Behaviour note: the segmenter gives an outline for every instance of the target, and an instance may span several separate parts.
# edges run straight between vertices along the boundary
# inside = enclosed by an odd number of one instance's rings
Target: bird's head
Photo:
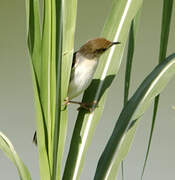
[[[119,42],[113,42],[109,41],[104,38],[98,38],[90,40],[80,48],[78,52],[81,53],[81,54],[89,59],[92,59],[100,57],[104,52],[114,45],[119,44],[121,43]]]

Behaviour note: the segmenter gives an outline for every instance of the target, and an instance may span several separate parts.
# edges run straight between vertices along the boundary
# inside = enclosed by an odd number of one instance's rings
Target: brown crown
[[[113,42],[109,41],[104,38],[98,38],[90,40],[81,47],[78,52],[79,52],[83,55],[90,59],[92,59],[96,57],[100,57],[101,55],[102,54],[109,48],[113,45],[116,44],[120,44],[120,42]]]
[[[84,52],[87,53],[94,53],[97,51],[95,50],[101,49],[105,49],[109,48],[112,44],[113,43],[109,41],[104,38],[98,38],[90,40],[80,48],[79,52],[84,53]]]

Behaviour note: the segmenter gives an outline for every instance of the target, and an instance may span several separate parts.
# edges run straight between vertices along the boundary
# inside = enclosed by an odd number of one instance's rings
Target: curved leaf
[[[55,128],[54,147],[57,148],[57,160],[55,158],[55,164],[57,162],[57,173],[55,179],[61,179],[61,171],[62,159],[63,155],[66,136],[67,130],[67,109],[62,106],[66,97],[67,97],[67,92],[69,81],[71,68],[73,52],[74,42],[74,36],[75,30],[76,18],[77,0],[64,0],[61,4],[61,0],[60,2],[57,6],[57,16],[59,15],[60,9],[58,6],[62,6],[63,10],[62,11],[62,16],[61,13],[62,19],[62,33],[61,31],[62,38],[60,43],[62,43],[62,50],[58,52],[57,50],[57,56],[61,56],[61,61],[58,61],[57,66],[57,94],[56,101],[57,99],[56,110],[56,117],[53,129]],[[60,41],[60,38],[56,38],[59,39]]]
[[[28,170],[22,161],[19,157],[14,148],[12,144],[6,136],[1,132],[0,133],[0,148],[12,162],[13,162],[17,169],[21,180],[31,180],[31,177]]]
[[[132,21],[129,33],[129,38],[127,50],[127,61],[125,66],[126,70],[125,68],[125,74],[124,91],[124,107],[127,104],[128,100],[130,84],[131,77],[131,73],[133,61],[134,52],[135,48],[136,39],[136,35],[138,28],[139,21],[141,12],[141,7],[140,9],[137,13],[133,20]],[[124,162],[121,163],[122,176],[122,180],[124,180]]]
[[[112,134],[101,156],[97,167],[96,174],[94,179],[110,179],[116,176],[117,170],[119,165],[124,158],[127,154],[129,150],[130,145],[134,136],[138,122],[138,120],[143,114],[149,106],[151,102],[164,88],[175,73],[175,54],[173,54],[170,56],[153,70],[142,83],[130,100],[129,100],[127,104],[123,109],[116,124]]]
[[[162,19],[161,32],[160,46],[159,57],[159,63],[165,59],[168,45],[168,41],[170,29],[171,19],[172,14],[173,0],[164,0],[163,5]],[[142,171],[141,175],[141,179],[143,177],[147,161],[151,145],[152,138],[155,124],[158,107],[159,101],[160,96],[158,95],[155,99],[154,104],[153,113],[151,129],[149,138],[147,150],[146,154]]]
[[[91,141],[94,130],[102,114],[104,107],[107,91],[113,80],[120,66],[123,53],[130,25],[133,18],[137,12],[140,6],[141,6],[142,0],[113,0],[113,4],[109,16],[106,21],[103,31],[101,35],[102,36],[112,41],[120,41],[122,45],[113,47],[100,58],[100,60],[97,71],[93,80],[90,86],[86,91],[83,98],[83,102],[87,102],[98,101],[98,105],[93,112],[89,113],[83,110],[79,112],[74,130],[70,148],[65,168],[63,179],[65,180],[74,179],[78,179],[83,166],[84,157],[88,147]]]
[[[41,179],[45,178],[48,179],[50,178],[50,173],[48,157],[47,152],[48,146],[46,142],[46,136],[47,138],[45,123],[45,119],[43,109],[41,102],[40,88],[41,84],[40,80],[41,72],[41,41],[40,22],[40,18],[39,13],[40,15],[39,6],[39,1],[37,0],[26,0],[26,9],[27,27],[28,45],[31,63],[32,76],[34,91],[35,102],[36,112],[37,133],[38,145],[39,156],[40,172]]]
[[[26,0],[27,22],[28,40],[28,44],[31,60],[35,99],[37,119],[37,134],[41,179],[60,179],[61,169],[61,163],[63,154],[67,125],[67,109],[62,110],[62,104],[66,98],[69,81],[74,41],[77,0],[44,0],[40,3],[43,4],[43,11],[40,12],[39,3],[39,0]],[[42,17],[42,34],[40,31],[40,13]]]

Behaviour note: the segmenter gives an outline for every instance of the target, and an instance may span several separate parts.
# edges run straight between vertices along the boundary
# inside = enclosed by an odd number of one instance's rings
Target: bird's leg
[[[98,103],[96,101],[92,101],[94,102],[86,103],[81,102],[80,105],[80,107],[76,110],[81,110],[79,109],[83,108],[89,111],[90,112],[92,112],[94,108],[94,106]]]
[[[82,105],[81,104],[83,103],[81,102],[69,100],[69,97],[66,97],[64,105],[67,105],[71,103],[76,104]]]
[[[68,96],[65,100],[65,105],[67,105],[71,103],[73,104],[77,104],[81,106],[76,110],[81,110],[79,109],[83,108],[91,112],[92,110],[92,106],[96,105],[98,103],[96,101],[90,102],[92,103],[87,103],[75,101],[69,100]]]

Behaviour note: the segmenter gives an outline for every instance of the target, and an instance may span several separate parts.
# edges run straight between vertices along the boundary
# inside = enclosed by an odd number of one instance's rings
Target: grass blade
[[[59,135],[58,137],[59,131],[59,123],[61,107],[60,104],[61,104],[60,97],[60,88],[61,82],[60,84],[61,71],[62,51],[62,27],[63,29],[62,20],[62,0],[52,0],[51,3],[51,8],[52,34],[51,32],[52,38],[52,59],[52,64],[51,66],[53,71],[54,68],[54,72],[51,72],[51,84],[52,82],[51,88],[52,86],[51,93],[51,98],[54,104],[54,106],[52,112],[52,118],[51,129],[50,136],[51,134],[50,141],[50,149],[52,149],[52,153],[51,155],[52,159],[51,163],[52,169],[52,179],[61,179],[56,176],[60,177],[60,169],[58,165],[60,163],[58,160],[58,151]]]
[[[40,22],[38,0],[27,0],[27,11],[28,43],[31,60],[31,66],[33,78],[36,109],[37,109],[37,135],[40,165],[40,169],[41,179],[60,179],[61,163],[63,153],[66,134],[67,122],[67,109],[62,110],[62,105],[67,94],[67,90],[69,82],[74,41],[76,11],[77,1],[75,0],[68,1],[56,0],[44,0],[42,35],[40,31]]]
[[[1,132],[0,133],[0,148],[12,162],[13,162],[17,169],[21,180],[31,180],[31,177],[28,170],[22,161],[19,157],[14,148],[12,144],[6,136]]]
[[[86,91],[83,98],[83,101],[86,102],[98,101],[98,107],[91,113],[86,113],[83,109],[79,112],[73,134],[72,139],[63,177],[64,180],[74,179],[78,179],[80,175],[81,170],[83,166],[84,157],[88,147],[91,141],[94,130],[100,118],[103,111],[106,95],[106,91],[109,87],[113,80],[119,68],[127,36],[131,22],[142,2],[141,0],[120,0],[116,1],[114,0],[112,8],[108,17],[102,33],[102,36],[112,41],[119,41],[122,43],[121,46],[114,47],[109,50],[108,53],[104,54],[100,61],[95,77],[90,86]]]
[[[36,71],[36,77],[39,84],[40,82],[40,68],[41,60],[40,56],[41,42],[41,38],[40,21],[39,8],[39,4],[38,0],[30,0],[32,1],[26,0],[26,5],[27,5],[26,9],[27,13],[27,24],[28,40],[29,54],[30,52],[32,62],[34,69],[35,73]],[[36,59],[38,60],[35,60]]]
[[[56,112],[56,120],[57,124],[55,124],[55,127],[58,127],[57,132],[55,136],[55,142],[58,142],[57,147],[58,147],[57,158],[57,170],[58,168],[56,179],[60,179],[61,164],[63,155],[66,136],[67,130],[67,118],[68,120],[67,113],[67,108],[62,106],[67,95],[67,92],[68,88],[71,69],[73,52],[74,42],[75,26],[76,22],[76,18],[77,0],[66,0],[64,1],[63,2],[63,6],[64,8],[62,12],[63,14],[62,18],[63,24],[62,23],[63,28],[62,33],[62,52],[58,54],[62,55],[62,59],[58,65],[57,73],[61,72],[60,77],[58,73],[57,75],[58,79],[57,80],[57,93],[59,93],[57,100],[59,99],[60,104],[57,103]],[[59,12],[58,8],[56,12]],[[58,84],[60,84],[59,88]],[[58,109],[60,109],[59,113]]]
[[[130,84],[131,74],[132,65],[134,53],[136,39],[136,35],[138,28],[138,23],[141,11],[142,10],[139,10],[136,16],[133,20],[131,24],[129,35],[128,49],[127,56],[127,60],[125,74],[125,79],[124,96],[124,107],[127,104],[128,100]]]
[[[168,41],[170,29],[171,18],[172,14],[173,2],[173,0],[164,0],[163,5],[162,20],[161,33],[160,46],[159,59],[159,63],[165,59],[167,50]]]
[[[56,90],[54,90],[56,83],[56,66],[54,66],[56,59],[54,56],[56,55],[52,52],[55,51],[55,40],[53,40],[53,37],[55,37],[55,29],[54,24],[52,24],[54,21],[52,14],[56,15],[55,14],[55,12],[52,6],[53,2],[48,0],[44,0],[44,5],[43,24],[42,33],[41,54],[41,60],[42,58],[41,65],[41,74],[40,83],[41,81],[40,92],[41,102],[43,109],[45,122],[46,132],[46,141],[48,145],[48,157],[50,170],[52,173],[52,160],[53,162],[52,155],[53,152],[52,147],[52,138],[53,136],[52,125],[55,114],[55,107],[56,101],[55,103],[56,97]]]
[[[132,65],[134,53],[136,38],[136,33],[138,29],[138,23],[140,16],[141,10],[139,10],[136,16],[132,21],[129,34],[129,38],[128,47],[127,58],[125,74],[125,78],[124,93],[124,107],[127,104],[128,100],[130,84],[131,74]],[[122,174],[122,180],[124,180],[124,165],[123,160],[121,164]]]
[[[40,27],[39,4],[38,0],[26,0],[26,9],[27,15],[26,13],[27,21],[27,26],[28,44],[30,57],[31,61],[32,77],[34,85],[34,93],[35,101],[37,125],[37,133],[38,145],[39,157],[40,171],[41,179],[45,179],[43,178],[49,179],[50,177],[50,172],[48,160],[47,149],[46,137],[47,137],[46,131],[45,120],[43,109],[41,102],[40,90],[41,82],[40,84],[41,68],[41,36]]]
[[[127,104],[123,109],[119,117],[112,134],[102,154],[97,167],[96,174],[94,179],[111,179],[116,176],[117,170],[121,162],[127,154],[132,141],[139,121],[138,120],[143,114],[149,106],[154,97],[156,97],[166,86],[169,81],[175,73],[175,54],[170,55],[165,61],[161,62],[147,77],[142,83]]]
[[[165,59],[167,50],[168,42],[170,27],[172,11],[173,4],[173,0],[164,0],[163,5],[162,19],[161,34],[160,44],[159,59],[159,63]],[[141,178],[142,179],[143,177],[146,165],[149,153],[152,139],[155,123],[156,118],[157,114],[159,101],[160,95],[158,95],[155,99],[154,103],[154,107],[153,112],[152,122],[149,139],[147,150],[146,154],[142,171]]]
[[[155,98],[154,102],[153,115],[151,127],[149,138],[148,145],[145,158],[143,167],[141,175],[141,180],[142,180],[145,170],[149,154],[151,145],[152,138],[155,125],[155,123],[158,107],[159,99],[159,95]]]

